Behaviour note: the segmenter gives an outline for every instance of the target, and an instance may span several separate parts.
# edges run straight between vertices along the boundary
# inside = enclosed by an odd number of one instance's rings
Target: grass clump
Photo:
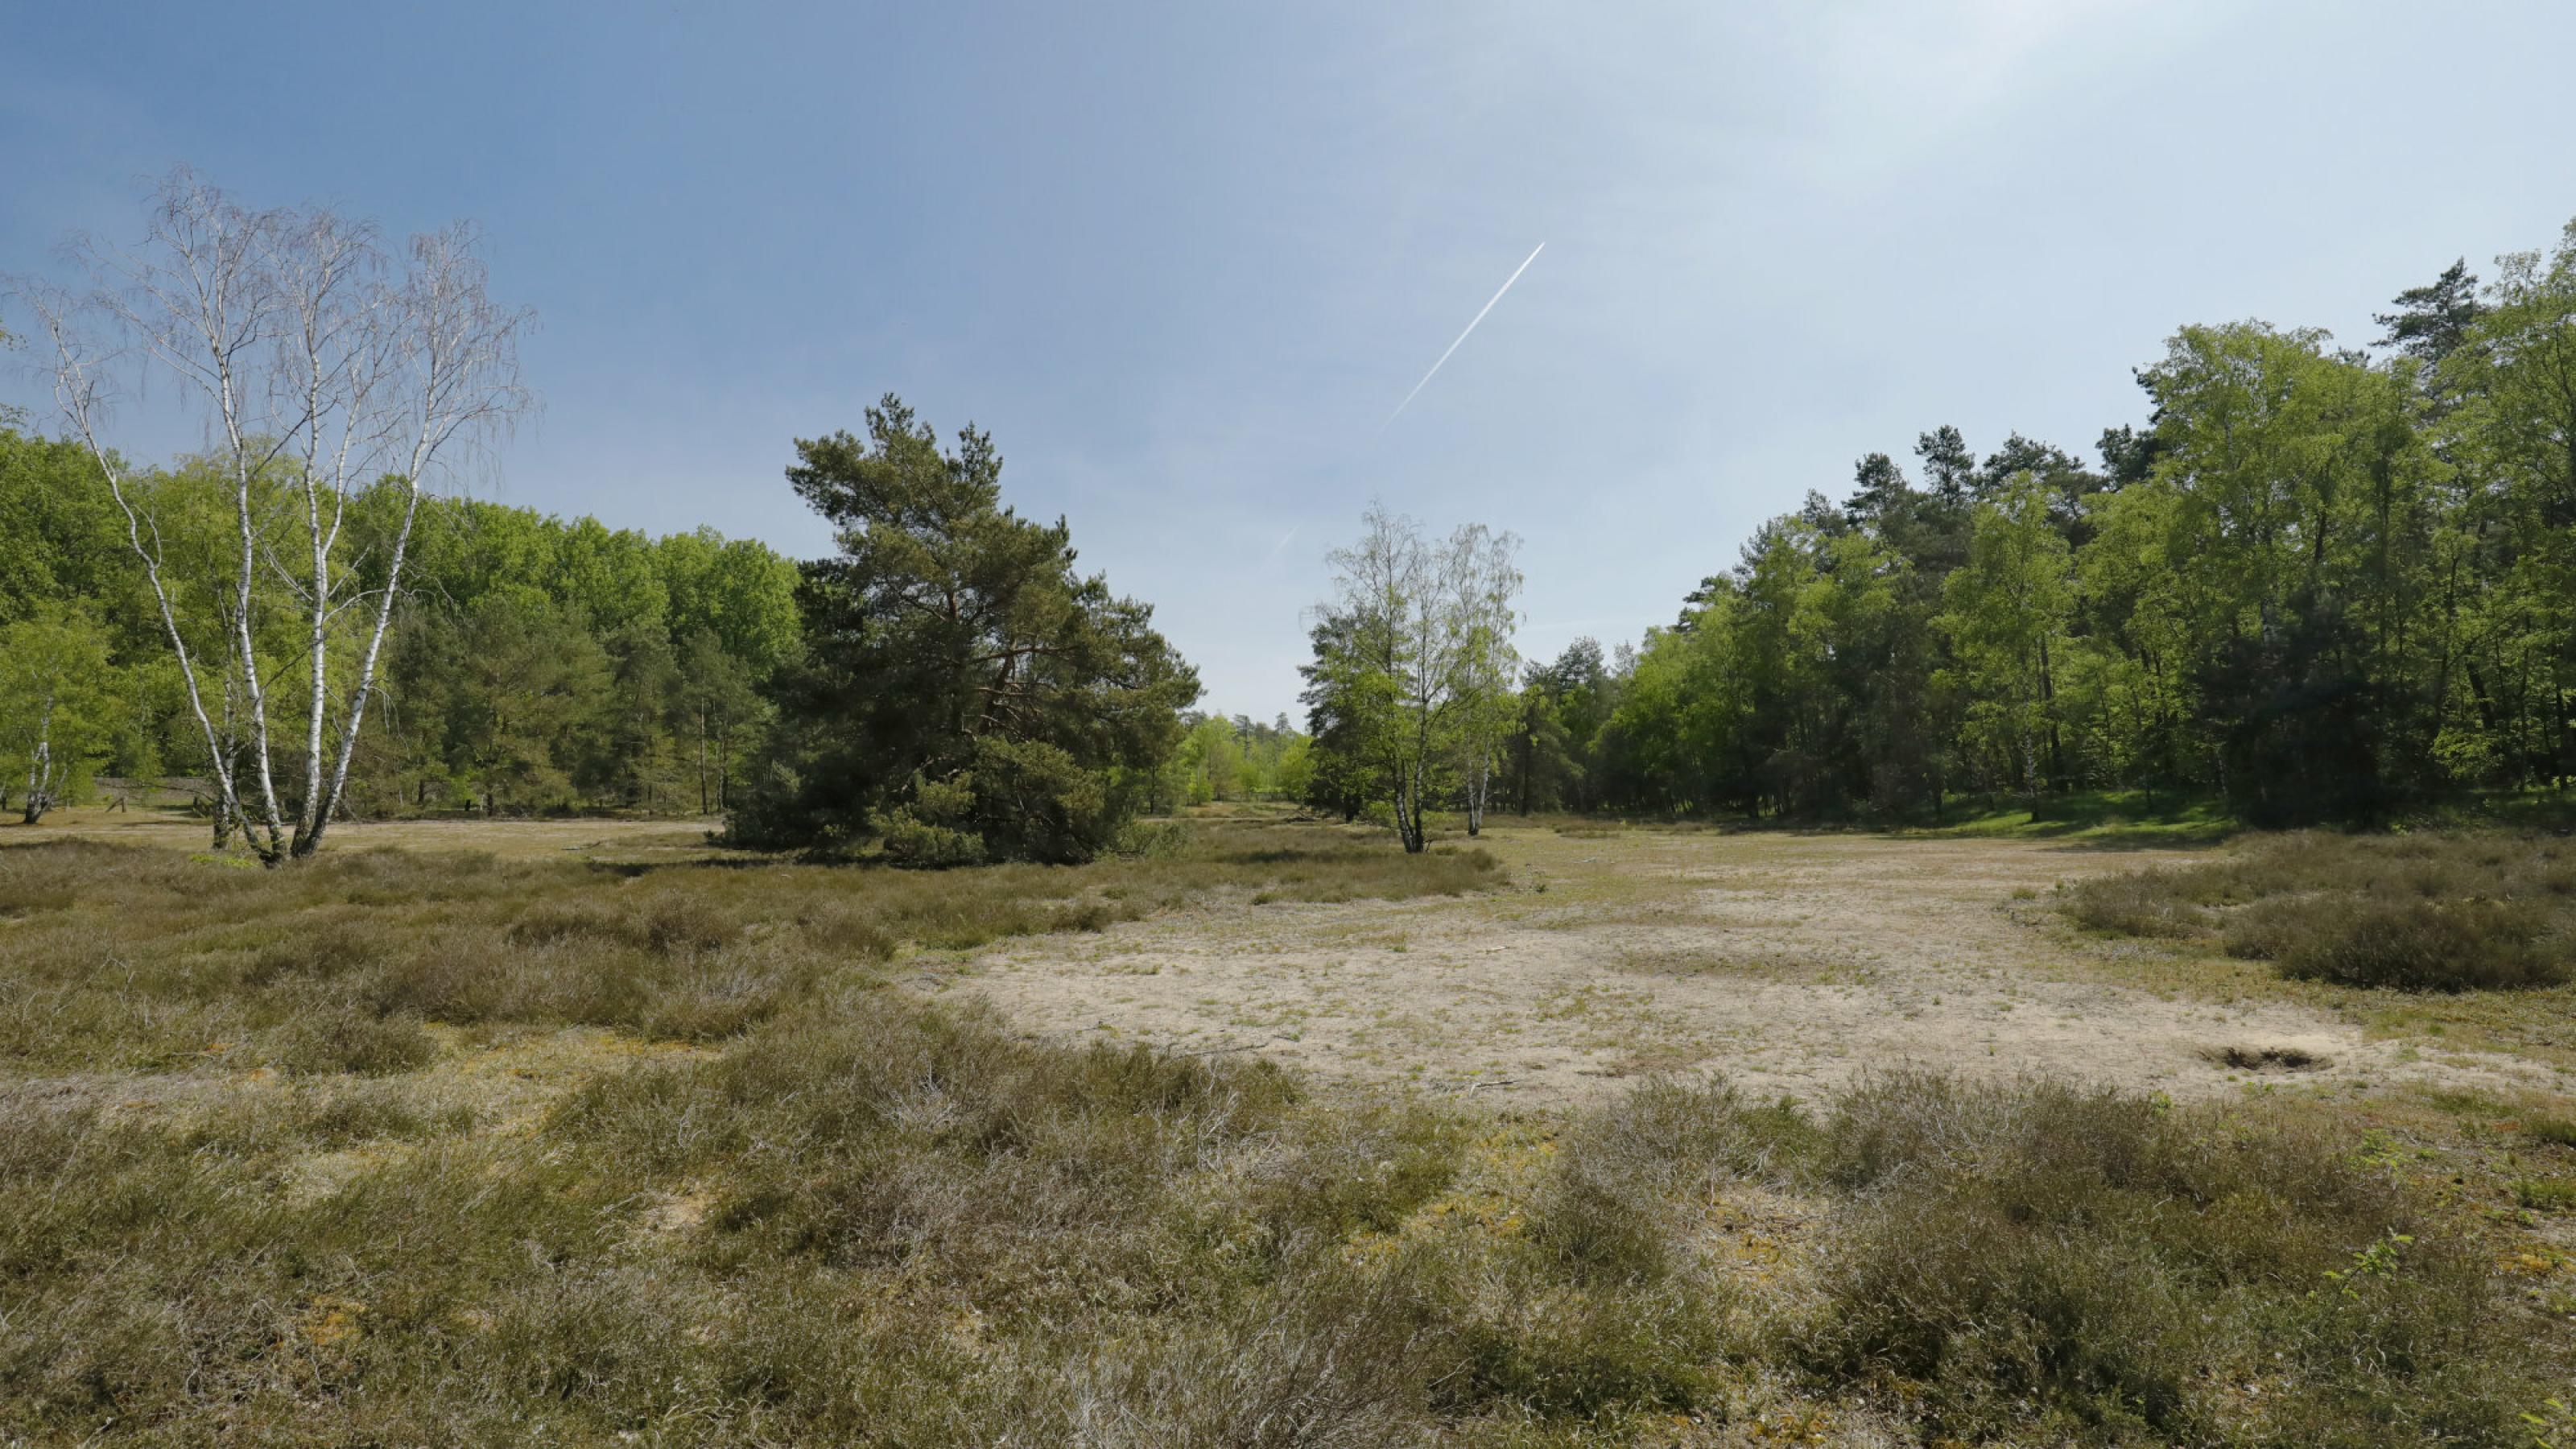
[[[1670,1274],[1678,1248],[1699,1226],[1721,1182],[1770,1175],[1793,1162],[1813,1128],[1793,1104],[1754,1107],[1723,1081],[1689,1082],[1652,1078],[1613,1108],[1590,1115],[1561,1144],[1555,1170],[1541,1195],[1536,1212],[1536,1236],[1587,1271],[1618,1280],[1654,1279]]]
[[[2563,1179],[2544,1179],[2527,1178],[2516,1180],[2511,1186],[2519,1207],[2538,1211],[2553,1212],[2576,1210],[2576,1182]]]
[[[412,1070],[430,1061],[437,1048],[417,1018],[405,1015],[379,1016],[359,1008],[341,1005],[304,1015],[289,1027],[277,1055],[280,1066],[293,1073],[382,1075]]]
[[[2446,992],[2547,987],[2567,981],[2576,952],[2576,854],[2555,838],[2488,833],[2380,837],[2303,833],[2263,838],[2219,860],[2187,867],[2100,877],[2072,888],[2063,907],[2072,920],[2091,929],[2133,936],[2212,939],[2237,958],[2272,962],[2284,976],[2351,986]]]

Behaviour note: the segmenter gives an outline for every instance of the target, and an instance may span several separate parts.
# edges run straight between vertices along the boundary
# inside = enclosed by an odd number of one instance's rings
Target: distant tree
[[[1924,466],[1928,486],[1937,497],[1950,501],[1962,500],[1975,489],[1979,476],[1975,457],[1957,427],[1946,424],[1919,436],[1916,451]]]
[[[2459,348],[2485,309],[2478,297],[2478,278],[2467,271],[2464,257],[2445,269],[2433,283],[2401,291],[2394,300],[2395,311],[2374,314],[2374,320],[2386,330],[2377,345],[2410,356],[2429,365],[2438,365]]]
[[[598,739],[599,755],[587,772],[591,785],[623,803],[651,810],[665,808],[682,780],[679,762],[671,749],[675,723],[684,718],[680,662],[669,633],[654,621],[635,619],[603,632],[599,640],[610,662],[606,726]]]
[[[1884,521],[1900,517],[1908,501],[1910,489],[1899,466],[1884,452],[1873,452],[1862,457],[1855,465],[1853,490],[1843,507],[1854,522],[1863,526],[1883,525]]]
[[[613,663],[579,614],[544,600],[497,592],[482,599],[446,627],[438,648],[455,666],[446,679],[443,715],[449,734],[449,756],[489,817],[508,809],[540,809],[569,803],[576,790],[575,771],[595,749],[613,698]]]
[[[2049,518],[2050,493],[2034,474],[2022,471],[2001,485],[1976,508],[1969,565],[1949,575],[1945,589],[1947,607],[1937,623],[1958,650],[1960,685],[1971,700],[1966,723],[1987,757],[2009,771],[2009,778],[2032,798],[2062,770],[2056,700],[2056,659],[2073,605],[2071,552]]]
[[[31,616],[48,606],[92,605],[104,609],[124,604],[130,555],[125,554],[122,523],[86,449],[77,443],[24,435],[0,425],[0,625]]]
[[[1380,675],[1351,666],[1362,643],[1359,618],[1327,608],[1321,611],[1310,630],[1311,658],[1299,671],[1305,682],[1300,697],[1308,710],[1309,751],[1305,784],[1297,797],[1312,807],[1340,815],[1346,822],[1355,820],[1373,799],[1384,798],[1377,770],[1382,762],[1371,737],[1385,725]]]
[[[2159,436],[2152,428],[2142,433],[2126,424],[2103,430],[2096,447],[2107,471],[2110,487],[2117,488],[2144,482],[2151,476],[2157,458],[2162,450]]]
[[[699,628],[683,640],[679,661],[678,699],[686,729],[693,737],[699,812],[705,814],[730,809],[733,765],[744,732],[758,720],[762,707],[751,663],[725,648],[711,628]]]
[[[1494,777],[1520,709],[1516,685],[1521,662],[1515,643],[1519,618],[1516,603],[1524,581],[1515,561],[1517,537],[1470,523],[1455,532],[1445,553],[1440,575],[1447,611],[1445,647],[1453,673],[1454,723],[1460,793],[1470,837],[1480,834]]]
[[[843,432],[799,443],[789,482],[834,526],[839,554],[807,565],[800,593],[805,652],[771,687],[779,718],[769,767],[735,803],[732,837],[753,845],[851,849],[875,837],[895,859],[924,865],[996,858],[1073,862],[1098,853],[1146,801],[1156,772],[1180,739],[1177,711],[1198,697],[1197,677],[1152,625],[1150,605],[1112,595],[1103,577],[1077,575],[1067,525],[1030,523],[1000,503],[1001,458],[986,433],[966,427],[950,452],[909,409],[891,395],[868,411],[865,439]]]
[[[2089,500],[2112,485],[2110,479],[2091,470],[2065,451],[2014,431],[1998,451],[1988,456],[1981,468],[1979,492],[1987,497],[2010,485],[2018,475],[2027,474],[2036,480],[2046,495],[2051,522],[2073,547],[2079,547],[2090,537]]]
[[[36,824],[63,799],[67,788],[108,741],[112,724],[112,677],[103,632],[94,621],[79,613],[51,606],[0,628],[0,757],[12,775],[26,781],[20,810],[25,824]]]

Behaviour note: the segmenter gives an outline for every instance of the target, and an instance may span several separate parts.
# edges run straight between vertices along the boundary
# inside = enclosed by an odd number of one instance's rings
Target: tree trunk
[[[39,714],[27,792],[23,807],[23,824],[36,825],[52,806],[55,791],[59,788],[58,774],[50,752],[50,724],[54,706],[54,695],[49,687]]]
[[[1490,756],[1481,751],[1471,766],[1467,792],[1467,832],[1471,839],[1480,836],[1489,785],[1490,769]]]
[[[420,461],[416,452],[413,472],[409,480],[405,511],[392,548],[384,588],[361,662],[335,764],[323,786],[324,796],[320,810],[307,809],[312,822],[309,831],[299,825],[293,847],[294,858],[306,858],[319,848],[334,806],[343,795],[355,748],[375,680],[381,648],[389,626],[421,497],[418,475]]]

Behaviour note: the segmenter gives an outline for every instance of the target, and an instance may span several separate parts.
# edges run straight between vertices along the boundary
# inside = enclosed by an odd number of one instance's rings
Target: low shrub
[[[1854,1199],[1824,1263],[1825,1308],[1804,1339],[1813,1366],[1835,1380],[1906,1388],[1926,1433],[1971,1438],[2034,1429],[2054,1440],[2332,1444],[2500,1442],[2531,1382],[2495,1327],[2485,1265],[2473,1246],[2424,1217],[2392,1177],[2359,1163],[2330,1135],[2292,1119],[2188,1107],[2048,1083],[1988,1086],[1898,1075],[1847,1095],[1828,1122],[1817,1170]]]
[[[2576,1210],[2576,1182],[2563,1179],[2527,1179],[2516,1180],[2511,1186],[2518,1205],[2528,1209],[2551,1212]]]
[[[2069,890],[2061,909],[2086,928],[2131,936],[2216,939],[2231,955],[2273,963],[2287,977],[2356,986],[2445,992],[2546,987],[2569,980],[2576,950],[2576,854],[2556,838],[2494,834],[2364,836],[2299,833],[2251,840],[2226,857],[2197,865],[2097,877]]]
[[[2129,936],[2183,938],[2201,934],[2210,925],[2210,914],[2190,898],[2173,878],[2182,872],[2162,871],[2097,877],[2076,884],[2063,907],[2080,926]]]
[[[2244,908],[2229,921],[2224,942],[2231,955],[2275,962],[2285,976],[2356,986],[2428,991],[2523,988],[2558,984],[2567,977],[2567,964],[2543,947],[2549,924],[2543,912],[2530,902],[2414,898],[2319,901],[2307,897],[2264,901]]]
[[[1813,1128],[1795,1106],[1752,1107],[1725,1081],[1689,1082],[1652,1078],[1615,1103],[1586,1115],[1566,1134],[1534,1210],[1534,1236],[1590,1275],[1637,1283],[1668,1277],[1681,1242],[1700,1224],[1717,1183],[1789,1170]]]
[[[1594,1419],[1616,1412],[1686,1413],[1714,1397],[1726,1350],[1714,1291],[1701,1279],[1677,1278],[1616,1288],[1558,1284],[1544,1267],[1529,1266],[1510,1270],[1517,1292],[1470,1321],[1463,1334],[1470,1375],[1461,1398],[1502,1403],[1523,1414]]]

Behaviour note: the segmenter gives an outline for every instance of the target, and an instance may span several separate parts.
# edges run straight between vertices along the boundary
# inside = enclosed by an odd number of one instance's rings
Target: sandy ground
[[[1868,1070],[1912,1066],[2006,1075],[2037,1071],[2192,1097],[2268,1080],[2338,1087],[2430,1086],[2569,1090],[2556,1070],[2504,1056],[2426,1055],[2320,1011],[2252,995],[2232,1002],[2119,984],[2105,964],[2137,946],[2081,939],[2038,899],[2062,880],[2190,859],[2180,853],[2032,840],[1899,839],[1862,835],[1626,831],[1571,835],[1509,828],[1488,833],[1512,880],[1505,890],[1473,898],[1318,905],[1218,903],[1090,935],[1019,939],[921,978],[935,993],[985,996],[1034,1035],[1140,1041],[1180,1051],[1252,1051],[1334,1079],[1396,1081],[1531,1103],[1584,1102],[1647,1073],[1717,1071],[1760,1094],[1816,1095]]]

